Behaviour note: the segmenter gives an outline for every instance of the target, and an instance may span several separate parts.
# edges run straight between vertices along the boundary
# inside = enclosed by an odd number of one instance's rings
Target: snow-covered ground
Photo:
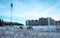
[[[0,38],[60,38],[60,32],[50,32],[52,31],[48,32],[41,32],[39,28],[39,30],[35,29],[29,29],[23,28],[25,29],[19,29],[19,26],[2,26],[4,27],[0,27]],[[35,27],[34,26],[34,28],[35,28]]]

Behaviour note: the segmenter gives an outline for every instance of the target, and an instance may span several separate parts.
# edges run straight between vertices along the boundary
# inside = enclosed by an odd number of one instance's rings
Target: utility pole
[[[11,26],[12,24],[12,14],[13,6],[13,2],[11,2]]]

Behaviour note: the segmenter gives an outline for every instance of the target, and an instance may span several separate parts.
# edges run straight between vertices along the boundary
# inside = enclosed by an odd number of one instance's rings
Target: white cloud
[[[51,18],[54,18],[56,20],[60,20],[60,13],[55,15]]]
[[[12,17],[14,18],[17,18],[17,19],[22,18],[23,19],[24,18],[24,20],[27,20],[27,19],[39,19],[40,17],[48,17],[50,13],[52,14],[52,11],[54,11],[55,7],[57,6],[57,4],[54,5],[50,7],[48,9],[44,9],[44,6],[42,6],[42,4],[34,3],[33,1],[31,1],[32,3],[30,4],[29,5],[27,4],[26,5],[23,3],[19,3],[18,0],[14,0],[14,8],[13,8],[13,13],[12,14],[13,15]],[[9,12],[9,13],[0,13],[1,16],[4,16],[8,18],[11,17],[11,13]],[[60,17],[60,16],[55,16],[53,15],[54,19],[60,19],[59,17]],[[2,6],[0,6],[1,7],[3,8]],[[46,7],[47,8],[47,7]],[[44,10],[43,9],[44,9]],[[9,11],[9,10],[8,10]],[[52,17],[52,16],[51,16]],[[7,20],[8,20],[8,19]]]
[[[52,12],[55,8],[57,5],[56,3],[55,5],[54,5],[49,8],[44,10],[42,13],[47,14],[52,13]]]
[[[31,11],[29,11],[25,10],[27,11],[23,10],[28,8],[23,5],[16,2],[15,4],[19,7],[15,8],[16,9],[15,13],[13,10],[12,16],[13,14],[13,18],[20,18],[33,19],[37,19],[41,17],[45,17],[46,15],[47,14],[54,10],[54,8],[57,6],[55,5],[54,5],[42,12],[39,12],[43,9],[42,5],[37,4],[33,5],[35,6],[33,10]],[[10,17],[11,14],[7,13],[8,14],[4,13],[6,14],[0,14],[7,17]],[[20,8],[20,6],[21,6],[21,7]],[[32,5],[32,7],[33,7],[33,6]],[[31,8],[31,7],[30,6],[30,8]],[[21,12],[21,13],[20,14],[20,12]]]

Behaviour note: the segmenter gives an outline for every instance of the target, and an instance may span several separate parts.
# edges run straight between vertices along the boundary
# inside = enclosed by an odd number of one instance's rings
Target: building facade
[[[39,21],[37,20],[27,20],[26,23],[27,26],[35,26],[39,25]]]
[[[43,25],[41,26],[50,25],[56,25],[56,23],[54,19],[47,17],[49,18],[39,18],[39,20],[27,20],[26,23],[27,26],[36,26]],[[60,22],[59,23],[60,25]]]
[[[60,25],[60,21],[56,21],[55,23],[56,25]]]
[[[48,19],[44,18],[39,18],[39,25],[48,25]]]

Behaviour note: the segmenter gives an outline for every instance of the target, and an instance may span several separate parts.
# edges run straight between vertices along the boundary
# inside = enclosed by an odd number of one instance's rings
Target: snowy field
[[[60,32],[41,32],[40,30],[34,29],[25,29],[27,28],[23,29],[19,29],[19,26],[2,26],[4,27],[0,27],[0,38],[60,38]]]

